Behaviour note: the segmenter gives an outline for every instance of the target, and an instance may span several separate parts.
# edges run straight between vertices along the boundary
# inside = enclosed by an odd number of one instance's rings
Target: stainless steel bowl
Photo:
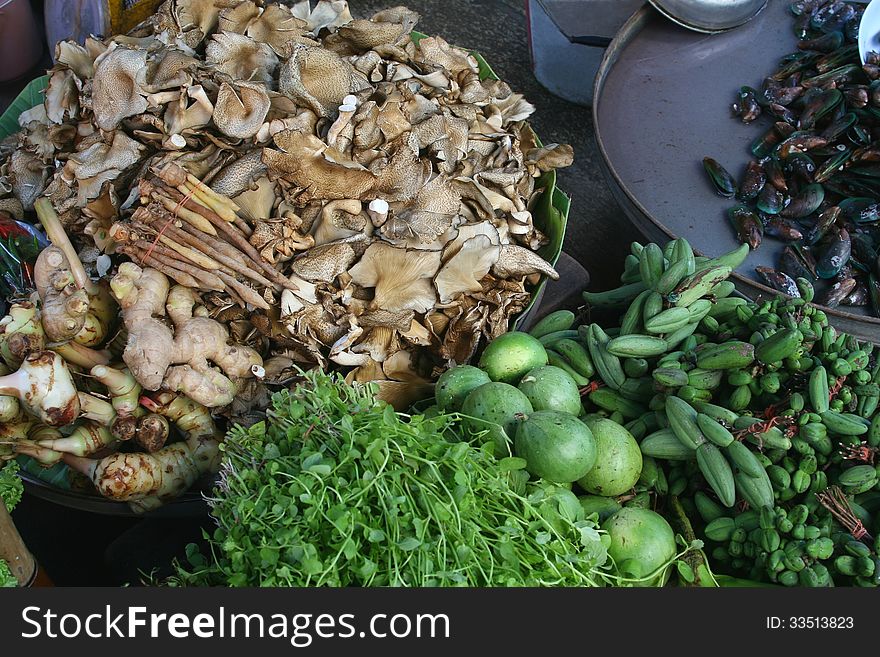
[[[725,31],[743,24],[759,13],[767,4],[768,0],[648,0],[656,9],[675,22],[689,29],[706,33],[713,33]]]

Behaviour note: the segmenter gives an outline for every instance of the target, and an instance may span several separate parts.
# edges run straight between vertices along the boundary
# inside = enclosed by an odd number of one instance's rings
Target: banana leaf
[[[0,139],[4,139],[19,130],[18,117],[24,112],[43,102],[44,98],[43,93],[47,86],[49,76],[42,76],[31,81],[14,100],[0,118]]]

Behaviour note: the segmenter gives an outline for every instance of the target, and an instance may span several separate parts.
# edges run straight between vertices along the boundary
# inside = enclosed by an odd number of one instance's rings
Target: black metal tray
[[[717,255],[738,246],[725,214],[731,202],[714,194],[700,163],[704,155],[713,157],[738,176],[750,158],[748,146],[769,124],[766,118],[747,126],[731,116],[730,106],[739,87],[745,83],[760,89],[762,78],[771,72],[779,58],[797,48],[787,1],[774,0],[752,21],[729,32],[713,35],[698,34],[676,25],[646,5],[626,23],[607,50],[596,79],[593,107],[596,137],[612,192],[638,230],[653,241],[665,241],[678,235],[686,237],[701,254]],[[776,293],[756,279],[755,266],[774,266],[782,244],[768,238],[766,245],[753,252],[733,276],[739,290],[751,298]],[[880,319],[868,315],[868,309],[824,309],[837,327],[863,339],[880,342]]]

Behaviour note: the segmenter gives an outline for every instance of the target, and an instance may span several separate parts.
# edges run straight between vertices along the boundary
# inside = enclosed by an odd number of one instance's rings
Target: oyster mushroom
[[[363,19],[353,20],[339,27],[334,35],[326,40],[327,46],[343,54],[352,54],[365,52],[383,44],[397,45],[407,37],[419,20],[419,14],[404,7],[396,7],[376,14],[368,20]]]
[[[64,173],[77,181],[77,203],[81,208],[88,200],[99,197],[104,182],[116,179],[121,172],[138,163],[144,146],[129,137],[121,131],[113,133],[112,142],[96,142],[84,150],[70,155],[69,159],[64,168]]]
[[[92,77],[94,73],[94,58],[84,47],[73,41],[59,41],[55,47],[55,61],[71,69],[78,78],[84,80]]]
[[[219,171],[211,183],[211,189],[218,194],[229,197],[233,197],[250,188],[253,182],[265,174],[266,166],[262,161],[262,149],[254,149],[233,160]]]
[[[263,85],[243,82],[234,85],[224,82],[220,87],[213,113],[213,120],[218,129],[227,136],[238,139],[250,138],[258,132],[270,108],[270,99]]]
[[[197,28],[202,38],[207,35],[216,27],[223,4],[214,0],[175,0],[174,5],[174,17],[182,32]]]
[[[483,289],[482,280],[489,272],[499,259],[502,246],[493,243],[487,235],[477,235],[464,242],[455,254],[448,259],[438,273],[434,281],[441,303],[450,303],[463,294],[478,292]]]
[[[263,150],[263,161],[273,173],[279,174],[302,189],[302,200],[307,201],[313,198],[342,199],[366,196],[376,184],[376,175],[356,163],[339,158],[331,159],[324,154],[328,147],[317,136],[301,134],[288,130],[275,134],[274,141],[281,151],[267,148]]]
[[[238,3],[234,6],[223,9],[219,14],[218,23],[218,28],[220,31],[233,32],[240,34],[245,34],[249,25],[261,15],[261,8],[254,2],[247,0]]]
[[[185,131],[203,127],[210,122],[215,109],[201,85],[193,85],[188,87],[185,94],[179,94],[178,99],[168,104],[164,117],[164,127],[167,134],[174,135],[180,135]]]
[[[76,119],[79,112],[79,102],[80,84],[72,71],[63,69],[54,71],[49,79],[45,93],[45,100],[44,104],[46,116],[49,121],[58,124],[64,123],[68,119]]]
[[[308,29],[308,22],[294,16],[289,7],[279,4],[269,4],[258,17],[249,24],[246,30],[247,35],[257,41],[269,45],[275,53],[281,57],[289,57],[295,44],[318,45],[316,41],[305,36]]]
[[[343,199],[329,202],[322,208],[319,220],[313,227],[312,231],[314,236],[316,246],[320,246],[328,243],[369,232],[372,225],[367,216],[362,211],[362,203],[355,199]]]
[[[215,65],[217,70],[228,75],[236,80],[267,82],[272,82],[274,71],[278,64],[278,58],[269,46],[258,42],[247,36],[230,32],[219,32],[212,36],[206,47],[205,54],[207,62]]]
[[[323,48],[296,44],[289,58],[281,67],[279,78],[279,91],[308,106],[319,115],[326,117],[334,116],[345,97],[368,87],[369,83],[349,62],[330,51]]]
[[[353,19],[348,7],[348,3],[344,0],[319,0],[314,8],[310,10],[310,0],[303,0],[296,3],[292,8],[293,15],[305,21],[309,32],[316,35],[324,29],[332,30],[349,22]]]
[[[307,280],[314,282],[333,283],[339,275],[347,271],[354,263],[359,255],[351,243],[343,242],[334,242],[310,249],[305,253],[294,260],[292,266],[293,271],[299,276]]]
[[[47,170],[39,158],[32,153],[22,149],[18,149],[13,152],[9,162],[8,176],[12,186],[12,191],[15,197],[26,211],[32,211],[36,200],[41,196],[46,187],[47,181]]]
[[[147,55],[146,51],[134,50],[116,45],[102,55],[97,63],[92,88],[92,107],[95,123],[101,130],[110,131],[114,130],[122,119],[144,112],[148,106],[145,96],[146,92],[138,82],[139,73],[145,68]]]
[[[251,183],[249,188],[236,195],[233,199],[239,209],[239,213],[252,223],[269,219],[272,215],[276,200],[276,192],[277,184],[271,181],[266,176],[262,176]]]
[[[143,73],[141,84],[144,90],[150,93],[187,86],[192,83],[192,76],[190,70],[197,66],[198,62],[195,58],[180,50],[172,48],[162,50],[151,56]]]
[[[506,244],[501,247],[499,258],[492,268],[493,274],[501,278],[508,279],[520,278],[536,274],[544,274],[555,281],[560,277],[553,267],[536,253],[523,247],[510,244]]]
[[[349,272],[355,284],[367,288],[374,288],[374,296],[370,306],[388,310],[399,310],[410,309],[421,314],[433,308],[436,302],[436,295],[431,281],[439,269],[440,263],[440,253],[436,251],[409,250],[395,247],[381,242],[375,242],[368,247],[361,259]]]

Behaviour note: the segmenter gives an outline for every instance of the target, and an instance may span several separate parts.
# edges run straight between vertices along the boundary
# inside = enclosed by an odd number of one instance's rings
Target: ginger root
[[[77,287],[70,268],[69,261],[62,250],[54,246],[49,246],[40,253],[34,265],[34,283],[42,303],[42,318],[44,331],[50,341],[59,343],[71,341],[83,328],[89,308],[89,299],[86,290]]]
[[[58,427],[70,424],[76,420],[80,412],[80,405],[77,390],[70,372],[63,358],[53,351],[42,351],[29,354],[16,372],[0,377],[0,395],[10,395],[18,398],[23,408],[30,414],[49,426]]]
[[[168,278],[157,270],[128,262],[120,265],[118,274],[111,280],[111,289],[121,308],[129,339],[122,357],[134,377],[146,390],[155,391],[162,389],[182,393],[208,408],[228,405],[234,398],[238,387],[236,381],[253,376],[253,368],[262,366],[262,359],[254,349],[238,344],[229,344],[230,337],[227,329],[215,320],[194,314],[199,301],[192,289],[177,285],[170,289]],[[167,313],[175,327],[173,331],[158,318]]]
[[[51,343],[64,343],[74,340],[81,345],[89,347],[100,345],[107,337],[116,314],[115,304],[106,286],[95,283],[89,278],[54,209],[48,199],[40,199],[34,206],[52,244],[40,253],[34,265],[34,283],[42,304],[42,320],[45,333]]]
[[[167,446],[154,453],[117,453],[100,460],[88,459],[69,454],[63,456],[64,462],[89,477],[101,495],[114,500],[128,502],[135,511],[142,512],[156,508],[166,501],[177,497],[189,488],[203,474],[217,471],[219,464],[219,445],[220,435],[206,407],[180,395],[162,394],[157,400],[142,398],[141,403],[149,410],[174,422],[187,436],[185,441]]]

